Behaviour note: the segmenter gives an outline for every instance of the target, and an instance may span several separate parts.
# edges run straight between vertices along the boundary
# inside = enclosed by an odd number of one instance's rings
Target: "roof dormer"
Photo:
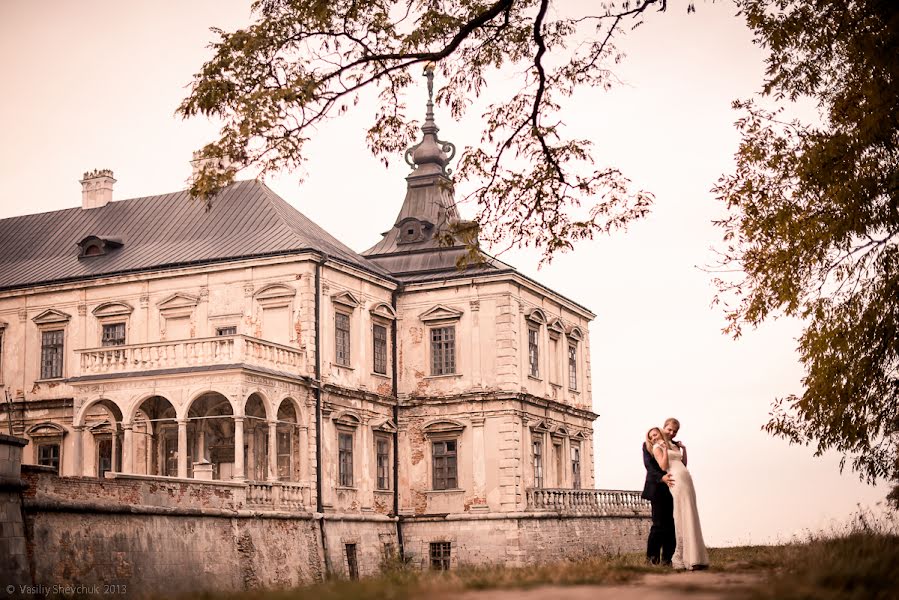
[[[89,235],[77,243],[79,250],[79,258],[88,258],[107,254],[112,250],[120,248],[124,245],[120,238]]]

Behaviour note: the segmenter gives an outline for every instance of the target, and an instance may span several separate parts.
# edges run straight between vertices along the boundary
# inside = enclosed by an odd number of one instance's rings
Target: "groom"
[[[643,462],[647,472],[642,498],[650,501],[651,505],[652,522],[647,543],[647,560],[653,564],[659,564],[661,555],[661,563],[670,567],[676,544],[673,510],[673,498],[668,488],[674,485],[674,481],[669,474],[661,469],[653,455],[647,448],[645,444],[641,444],[643,451]]]

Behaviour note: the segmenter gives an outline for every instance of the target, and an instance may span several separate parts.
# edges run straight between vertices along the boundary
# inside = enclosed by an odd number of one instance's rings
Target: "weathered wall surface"
[[[372,576],[379,573],[385,560],[394,557],[397,551],[396,522],[385,517],[380,519],[374,516],[366,520],[355,518],[348,520],[339,520],[326,514],[324,521],[325,539],[329,563],[328,568],[331,574],[345,578],[349,577],[349,567],[346,545],[351,544],[355,546],[357,570],[360,577]]]
[[[452,542],[451,566],[495,564],[511,566],[554,562],[606,554],[643,552],[651,521],[644,516],[625,517],[599,516],[560,517],[543,514],[525,514],[517,516],[485,515],[479,518],[459,519],[411,519],[402,523],[406,556],[414,564],[428,569],[430,542]]]
[[[26,551],[26,542],[20,497],[21,484],[20,473],[23,446],[26,444],[26,440],[6,435],[0,434],[0,583],[11,581],[24,581],[28,576],[28,563]]]
[[[61,478],[44,467],[26,467],[21,474],[27,486],[23,496],[29,562],[33,578],[20,584],[43,585],[125,585],[129,597],[201,591],[292,587],[316,581],[324,577],[319,525],[310,513],[257,512],[245,509],[245,487],[241,484],[122,477],[117,479]]]

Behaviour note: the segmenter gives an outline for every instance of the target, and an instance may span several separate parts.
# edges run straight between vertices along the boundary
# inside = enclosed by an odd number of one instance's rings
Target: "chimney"
[[[80,182],[82,185],[82,209],[91,209],[106,206],[112,199],[113,185],[116,181],[113,177],[113,172],[108,169],[85,172],[83,178]]]
[[[231,162],[225,158],[219,158],[213,157],[207,158],[203,158],[202,151],[194,151],[190,163],[192,167],[192,177],[196,178],[200,171],[205,170],[217,173],[224,173],[231,166]]]

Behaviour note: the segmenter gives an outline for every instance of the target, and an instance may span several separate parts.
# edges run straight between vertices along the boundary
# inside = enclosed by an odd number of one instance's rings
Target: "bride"
[[[674,504],[674,516],[676,539],[676,547],[672,562],[674,568],[695,570],[707,568],[709,561],[708,553],[703,540],[697,506],[695,490],[692,478],[685,465],[685,453],[681,448],[670,441],[664,430],[654,427],[648,434],[648,444],[652,444],[652,453],[661,468],[669,473],[673,482],[671,488]]]

